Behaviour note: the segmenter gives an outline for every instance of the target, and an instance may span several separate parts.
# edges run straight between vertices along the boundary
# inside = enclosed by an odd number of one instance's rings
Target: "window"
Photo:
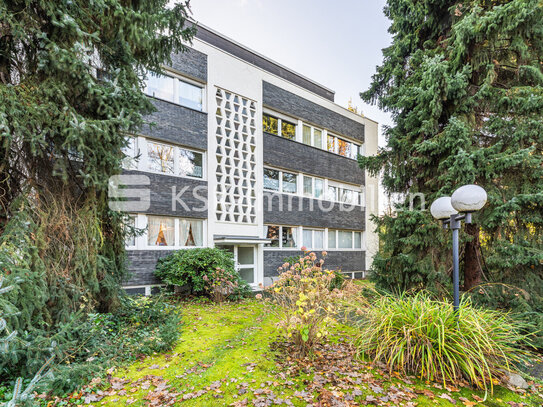
[[[150,72],[146,81],[144,91],[147,95],[201,111],[203,110],[203,106],[204,94],[203,87],[199,86],[169,75],[162,75]]]
[[[136,243],[135,231],[136,225],[136,215],[129,215],[126,222],[127,234],[125,242],[125,246],[128,247],[135,247]]]
[[[353,234],[352,232],[342,231],[338,231],[338,248],[352,248],[353,244]]]
[[[199,220],[195,220],[179,219],[179,246],[185,247],[198,246],[203,246],[203,221]]]
[[[303,179],[303,190],[304,196],[309,197],[313,197],[313,179],[312,177],[304,176]]]
[[[268,168],[264,168],[264,189],[268,190],[285,192],[286,193],[297,193],[297,174],[282,171]]]
[[[322,130],[305,124],[303,125],[302,140],[303,143],[309,145],[322,149]]]
[[[293,123],[287,120],[282,119],[269,114],[264,113],[263,116],[263,132],[270,133],[270,134],[279,135],[283,137],[291,140],[295,140],[296,136],[296,124]],[[279,133],[279,129],[281,129],[281,133]]]
[[[147,141],[148,169],[151,171],[164,173],[169,174],[174,174],[174,147],[170,145]]]
[[[278,131],[279,125],[278,126],[279,119],[270,115],[266,114],[263,114],[263,131],[269,133],[276,135],[278,135]]]
[[[294,228],[290,227],[281,227],[282,231],[282,235],[281,233],[282,238],[281,243],[282,247],[287,247],[289,248],[296,247],[295,230]]]
[[[271,243],[267,243],[266,242],[265,247],[280,247],[280,226],[264,226],[264,233],[267,239],[271,239]]]
[[[350,205],[363,205],[362,192],[355,189],[353,189],[357,187],[345,187],[340,184],[339,186],[333,185],[328,185],[326,200],[339,202]]]
[[[324,187],[324,180],[316,178],[314,179],[315,183],[315,186],[314,191],[315,189],[314,196],[315,198],[320,199],[323,197]]]
[[[271,239],[271,243],[266,244],[265,247],[286,248],[293,248],[297,246],[296,237],[296,228],[288,226],[280,226],[270,225],[268,226],[264,226],[264,233],[267,239]]]
[[[148,250],[152,248],[161,249],[171,249],[187,247],[204,247],[204,220],[198,219],[185,219],[167,216],[149,215],[131,215],[126,226],[129,228],[134,228],[145,233],[136,237],[127,237],[126,247],[132,249]]]
[[[199,178],[203,178],[203,153],[192,151],[171,145],[148,140],[146,140],[146,158],[142,160],[145,164],[142,170],[167,174]],[[128,169],[138,167],[134,165],[133,167],[124,167]]]
[[[179,148],[179,169],[178,174],[182,176],[189,176],[199,178],[203,178],[203,154]]]
[[[128,136],[127,139],[127,145],[121,150],[125,156],[122,162],[122,167],[128,170],[137,169],[138,162],[137,158],[139,154],[139,151],[137,147],[137,141],[136,137]]]
[[[201,87],[179,80],[178,79],[179,87],[179,104],[196,110],[203,111],[203,90]]]
[[[288,193],[296,193],[297,191],[297,175],[292,173],[284,172],[282,174],[282,191]]]
[[[148,216],[148,246],[175,246],[175,219],[168,217],[152,216]]]
[[[353,159],[357,159],[359,152],[361,152],[361,147],[354,143],[343,139],[334,135],[328,134],[327,139],[327,151],[332,152],[336,154]]]
[[[303,178],[303,195],[306,197],[321,199],[323,194],[324,186],[324,180],[322,179],[304,175]]]
[[[279,191],[280,175],[280,171],[271,169],[264,168],[264,189],[272,190],[275,191]]]
[[[281,129],[282,129],[281,133],[282,137],[292,140],[294,140],[296,136],[296,125],[292,123],[288,122],[284,120],[281,120]]]
[[[302,140],[304,144],[311,145],[312,145],[311,127],[304,125],[303,128],[303,136]]]
[[[324,248],[324,230],[307,229],[303,229],[303,244],[306,248],[311,250],[320,249]]]
[[[314,128],[313,141],[313,146],[317,147],[318,148],[322,148],[322,131],[318,129]]]
[[[333,186],[328,186],[327,197],[328,200],[333,201],[337,201],[337,188]]]
[[[362,236],[363,232],[358,231],[354,231],[336,230],[328,229],[328,249],[362,249]]]

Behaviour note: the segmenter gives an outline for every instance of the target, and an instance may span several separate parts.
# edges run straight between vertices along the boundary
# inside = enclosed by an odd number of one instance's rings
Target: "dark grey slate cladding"
[[[345,272],[350,271],[365,271],[365,251],[330,251],[325,258],[325,268],[332,269],[340,269]],[[299,251],[276,251],[264,250],[264,276],[267,277],[277,276],[279,274],[277,270],[284,262],[285,258],[292,256],[298,256],[302,253]],[[321,257],[320,253],[316,252],[319,258]]]
[[[207,218],[207,210],[202,211],[197,209],[203,207],[204,203],[195,196],[195,193],[202,197],[207,197],[207,181],[186,178],[176,177],[166,175],[135,171],[124,171],[125,174],[132,174],[145,175],[150,178],[150,185],[140,187],[143,188],[150,188],[151,192],[151,205],[149,209],[140,212],[151,214],[159,215],[196,218]],[[176,195],[179,194],[185,187],[189,188],[178,198],[187,204],[188,210],[181,204],[176,203],[175,211],[172,207],[172,187],[176,186]],[[138,186],[130,186],[130,188],[138,189]]]
[[[201,112],[168,102],[153,98],[152,102],[158,110],[144,119],[150,124],[143,125],[140,134],[153,138],[179,144],[183,146],[190,147],[203,150],[207,150],[207,113]]]
[[[172,251],[164,250],[127,250],[127,265],[130,275],[127,281],[123,282],[123,286],[151,285],[154,284],[161,284],[162,282],[154,276],[155,267],[158,259],[172,253]]]
[[[171,55],[172,63],[171,68],[189,77],[203,82],[207,82],[207,55],[189,47],[186,52]]]
[[[355,160],[344,157],[313,147],[281,137],[266,133],[264,133],[263,140],[264,164],[282,168],[289,170],[297,171],[334,180],[361,185],[365,183],[364,173]]]
[[[264,206],[264,223],[268,224],[305,226],[309,227],[326,228],[332,228],[354,230],[365,230],[365,210],[359,206],[354,206],[344,207],[347,209],[354,208],[350,211],[344,211],[340,210],[341,204],[327,201],[322,201],[284,194],[275,194],[268,192],[264,192],[263,202]],[[310,207],[313,202],[313,208]]]
[[[196,36],[197,38],[221,49],[247,62],[284,79],[305,89],[329,100],[334,102],[334,92],[307,79],[286,68],[279,65],[229,40],[203,27],[198,26]]]
[[[347,136],[360,141],[364,142],[364,125],[360,123],[292,93],[272,84],[263,81],[263,103],[264,105],[288,115],[291,115],[345,136]]]

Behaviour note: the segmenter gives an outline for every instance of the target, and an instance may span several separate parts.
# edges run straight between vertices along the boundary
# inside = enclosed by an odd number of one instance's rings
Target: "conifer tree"
[[[152,105],[142,91],[142,80],[148,71],[161,72],[161,64],[169,64],[172,53],[182,52],[194,34],[193,24],[188,23],[189,3],[185,0],[171,6],[169,0],[8,0],[0,0],[0,245],[14,245],[14,236],[24,232],[15,251],[24,261],[0,261],[0,273],[15,278],[18,274],[23,281],[6,296],[21,312],[19,316],[8,319],[8,328],[18,330],[29,341],[46,336],[80,310],[110,310],[124,274],[124,236],[122,216],[108,210],[107,189],[109,176],[120,172],[127,132],[137,131],[147,113],[152,112]],[[44,363],[33,355],[18,355],[13,362],[2,360],[2,377],[11,368],[13,374],[34,374],[38,369],[29,363]],[[22,218],[25,231],[17,227]]]
[[[360,159],[360,164],[375,174],[382,171],[385,192],[403,197],[393,213],[376,220],[382,243],[373,266],[373,276],[379,286],[391,290],[428,288],[441,293],[450,283],[450,242],[447,235],[431,217],[427,208],[436,197],[449,195],[460,185],[475,183],[487,189],[489,200],[484,209],[474,216],[475,223],[464,228],[462,257],[464,290],[486,294],[492,291],[491,303],[495,306],[510,305],[519,298],[519,290],[512,294],[503,287],[493,291],[482,283],[507,283],[522,288],[524,309],[543,312],[543,4],[537,0],[484,0],[458,1],[432,0],[389,0],[384,10],[391,22],[392,45],[383,50],[384,62],[379,66],[369,89],[361,95],[364,100],[375,103],[392,114],[393,125],[385,130],[387,145],[376,157]],[[422,211],[420,200],[411,209],[409,196],[416,193],[425,194],[426,210]]]

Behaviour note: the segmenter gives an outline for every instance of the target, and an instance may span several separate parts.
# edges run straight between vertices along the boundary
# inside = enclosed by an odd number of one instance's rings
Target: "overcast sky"
[[[388,33],[389,21],[383,14],[384,0],[191,0],[193,19],[284,65],[303,75],[320,83],[336,92],[335,102],[346,107],[350,98],[366,116],[383,124],[390,124],[390,117],[376,107],[364,104],[359,96],[360,91],[367,90],[376,66],[381,64],[382,58],[381,50],[390,44],[391,38]]]

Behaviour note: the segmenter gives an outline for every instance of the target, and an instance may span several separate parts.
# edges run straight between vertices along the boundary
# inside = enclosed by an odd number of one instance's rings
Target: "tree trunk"
[[[479,238],[479,227],[475,224],[466,224],[466,232],[472,237],[472,241],[465,243],[464,258],[464,291],[467,291],[481,283],[482,275],[482,270],[479,258],[480,245]]]

